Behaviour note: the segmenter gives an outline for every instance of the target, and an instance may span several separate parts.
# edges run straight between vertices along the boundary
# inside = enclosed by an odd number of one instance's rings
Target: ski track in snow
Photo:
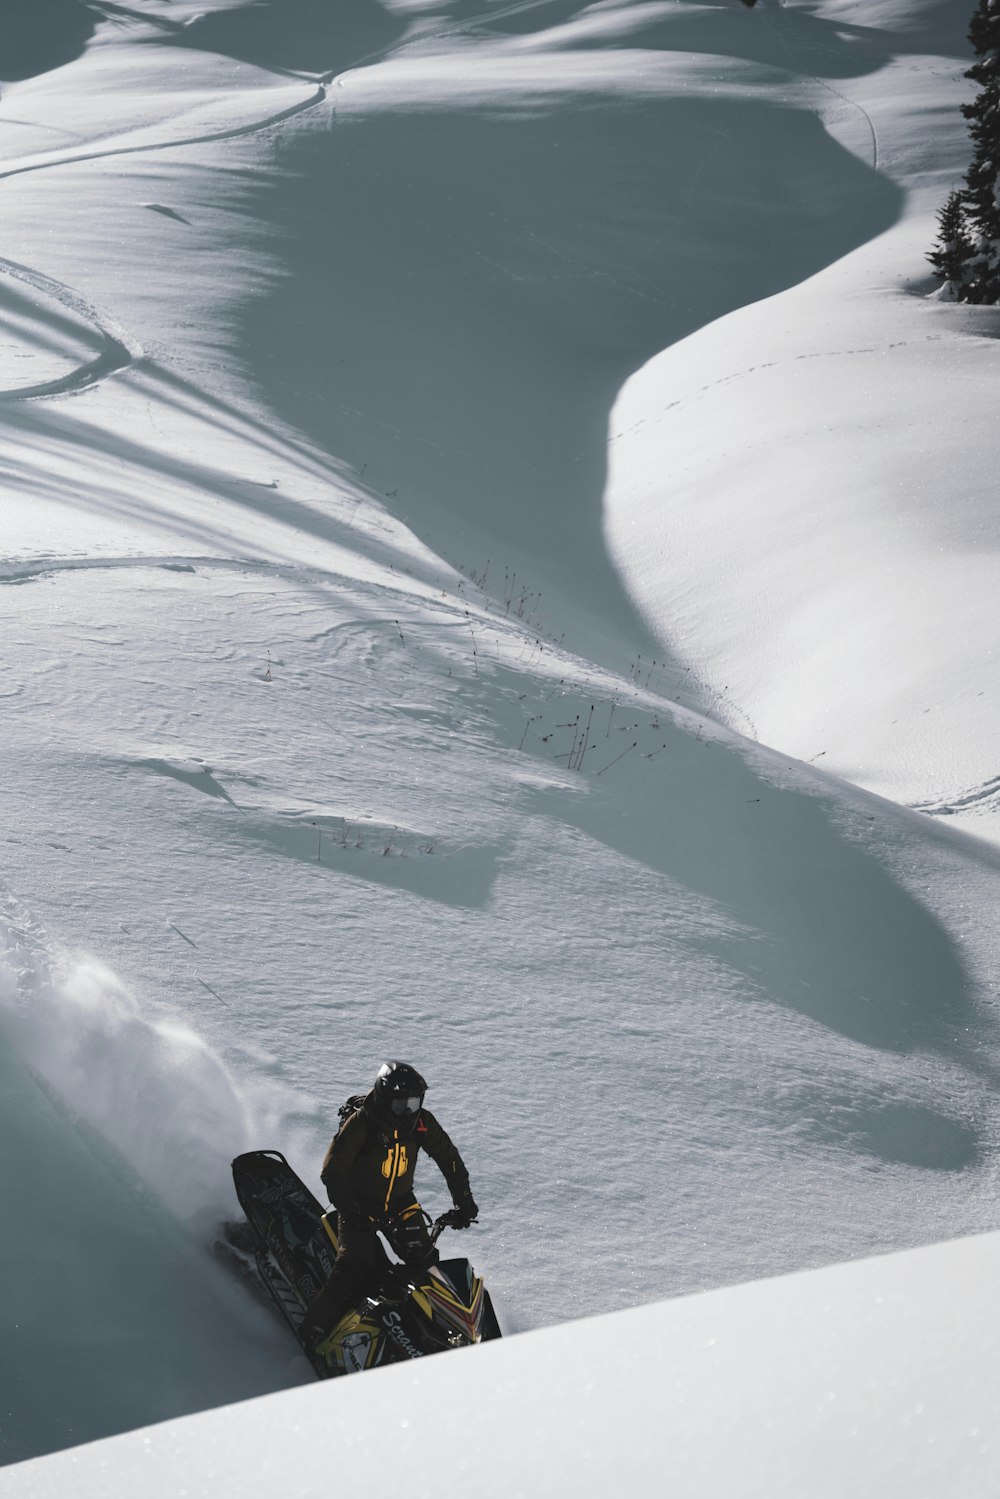
[[[62,377],[28,386],[0,391],[0,403],[72,394],[93,387],[112,375],[132,367],[143,355],[141,347],[122,330],[118,329],[79,293],[43,273],[0,257],[0,273],[21,281],[57,301],[68,310],[88,321],[104,343],[104,350],[99,356]],[[36,171],[127,155],[149,153],[250,136],[287,120],[324,102],[327,96],[326,86],[322,82],[310,97],[264,119],[241,127],[168,141],[82,153],[72,153],[0,172],[0,181]]]
[[[34,172],[85,162],[103,160],[121,156],[152,153],[161,151],[246,137],[283,122],[323,102],[326,97],[326,84],[319,83],[313,95],[261,120],[224,130],[168,140],[130,146],[112,147],[96,151],[69,153],[64,156],[26,164],[0,172],[0,181]]]
[[[0,390],[0,403],[48,398],[81,392],[134,365],[143,355],[142,348],[121,329],[112,330],[112,324],[79,293],[43,273],[0,257],[0,273],[25,282],[90,323],[105,345],[100,355],[64,376],[23,387]],[[130,155],[146,154],[251,136],[286,121],[325,102],[329,88],[347,73],[405,50],[407,42],[387,50],[366,55],[342,74],[334,71],[316,76],[316,91],[306,99],[255,122],[243,126],[147,144],[68,153],[40,162],[33,162],[0,171],[0,181],[48,169]],[[554,0],[523,0],[517,4],[446,27],[423,40],[441,40],[487,22],[552,4]],[[120,5],[101,6],[108,19],[116,15],[146,22],[171,32],[182,32],[184,26],[165,18],[145,15]],[[277,76],[304,78],[308,75],[258,65]]]
[[[871,166],[873,171],[879,171],[879,143],[877,131],[871,116],[864,106],[840,91],[826,80],[810,72],[807,67],[797,66],[793,63],[792,71],[813,82],[859,113],[863,118],[870,136],[872,153]],[[772,31],[790,61],[794,57],[793,49],[783,34],[773,23],[768,13],[759,11],[764,24]],[[786,9],[786,0],[779,0],[780,9]]]
[[[67,375],[28,386],[0,391],[0,402],[9,402],[64,394],[88,388],[115,373],[130,366],[143,356],[142,348],[79,293],[51,277],[0,256],[0,272],[31,287],[90,324],[104,345],[103,351],[94,359],[78,367]]]

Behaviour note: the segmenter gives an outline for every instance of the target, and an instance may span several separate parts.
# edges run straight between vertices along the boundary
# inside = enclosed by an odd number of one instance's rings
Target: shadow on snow
[[[321,74],[344,70],[391,46],[402,34],[404,25],[373,0],[253,0],[248,4],[202,15],[166,39],[170,45],[181,45],[217,53],[276,70],[293,70]]]
[[[96,30],[97,16],[83,0],[4,0],[0,10],[0,81],[13,82],[39,75],[69,63],[81,55]]]
[[[366,476],[425,542],[440,553],[530,563],[536,577],[585,605],[598,630],[624,625],[630,642],[646,636],[606,557],[602,525],[608,415],[624,380],[652,355],[727,312],[795,284],[888,227],[901,209],[898,189],[836,145],[813,115],[762,103],[666,98],[656,102],[559,95],[510,105],[481,100],[472,108],[412,107],[353,113],[349,90],[330,133],[308,120],[278,143],[279,173],[253,183],[255,217],[282,225],[281,271],[267,292],[244,303],[241,336],[245,366],[262,373],[266,399],[285,418]]]

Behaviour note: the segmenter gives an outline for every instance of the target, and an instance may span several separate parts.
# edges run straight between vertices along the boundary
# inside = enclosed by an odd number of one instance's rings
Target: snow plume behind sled
[[[215,1224],[231,1197],[228,1160],[247,1146],[247,1112],[222,1062],[193,1031],[179,1024],[149,1017],[114,972],[86,956],[53,957],[38,929],[0,913],[0,1033],[69,1116],[105,1140],[172,1212],[204,1229]]]

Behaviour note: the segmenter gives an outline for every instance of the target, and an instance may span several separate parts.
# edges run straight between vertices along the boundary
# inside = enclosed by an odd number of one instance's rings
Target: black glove
[[[478,1217],[478,1207],[471,1194],[467,1193],[458,1201],[454,1204],[452,1225],[456,1229],[464,1229],[470,1226]]]
[[[338,1215],[340,1226],[348,1231],[357,1231],[373,1227],[371,1218],[357,1202],[338,1208]]]

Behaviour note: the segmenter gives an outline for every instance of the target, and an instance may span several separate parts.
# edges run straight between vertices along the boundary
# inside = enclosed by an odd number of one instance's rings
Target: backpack
[[[349,1118],[361,1109],[367,1098],[368,1094],[356,1094],[348,1097],[338,1110],[339,1123],[334,1138],[336,1139],[342,1132]]]

